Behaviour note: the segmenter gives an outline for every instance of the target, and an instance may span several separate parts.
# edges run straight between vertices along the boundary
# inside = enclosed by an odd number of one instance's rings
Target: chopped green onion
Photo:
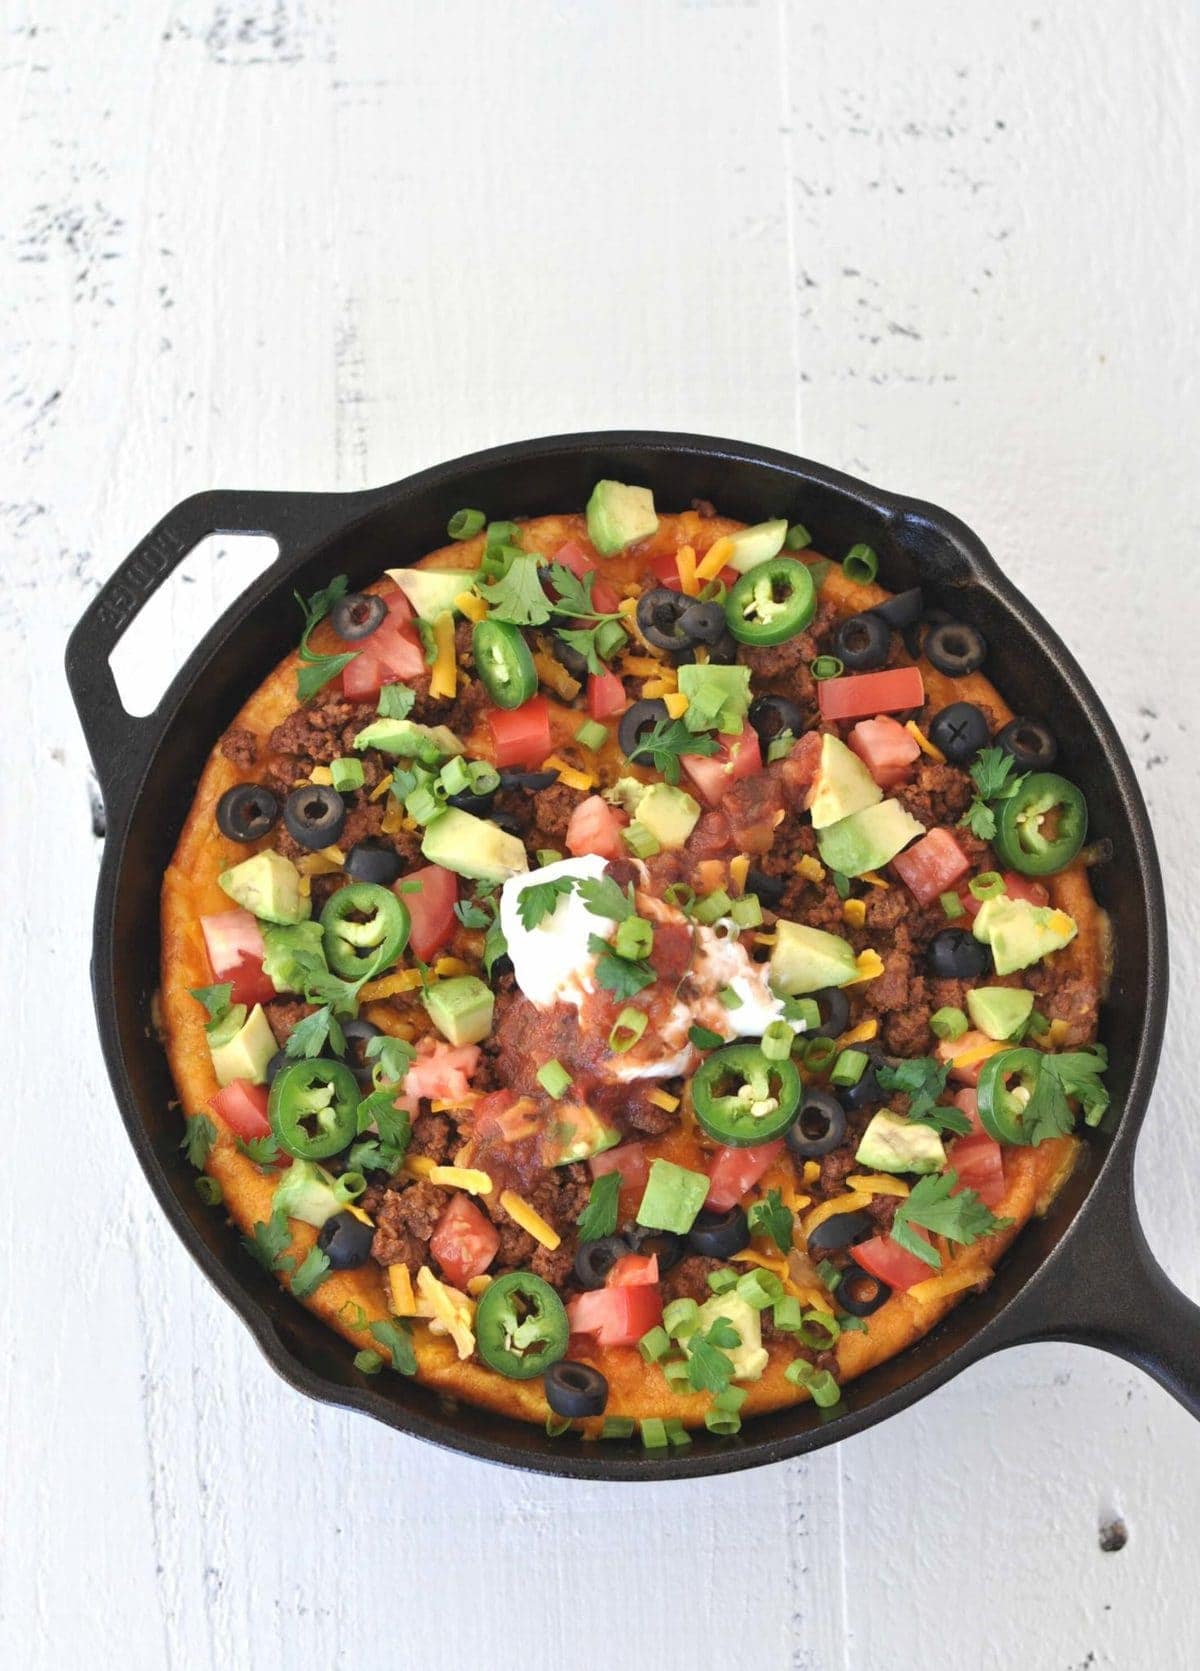
[[[660,1366],[663,1374],[669,1385],[680,1390],[689,1384],[689,1366],[686,1358],[679,1357],[666,1360]]]
[[[743,930],[761,926],[763,921],[761,905],[757,895],[749,894],[733,901],[729,914],[735,924]]]
[[[707,1285],[712,1293],[718,1295],[726,1293],[736,1286],[739,1274],[729,1267],[723,1267],[708,1274],[707,1279]]]
[[[982,901],[998,896],[1006,891],[1003,877],[996,871],[982,873],[969,882],[969,890],[975,899]]]
[[[731,987],[725,986],[718,991],[717,996],[718,1000],[726,1009],[734,1010],[743,1006],[743,998]]]
[[[784,1015],[789,1020],[803,1023],[805,1028],[810,1030],[821,1025],[821,1017],[820,1008],[815,999],[807,998],[788,998],[784,1000]]]
[[[679,1418],[665,1418],[664,1427],[670,1444],[675,1447],[680,1448],[690,1445],[692,1440],[690,1435]]]
[[[795,1036],[794,1030],[785,1020],[777,1019],[768,1024],[761,1037],[761,1047],[764,1057],[772,1061],[784,1061],[790,1056]]]
[[[819,1262],[817,1269],[821,1282],[832,1295],[842,1280],[842,1271],[829,1260],[825,1259]]]
[[[696,900],[690,912],[694,919],[702,924],[710,926],[731,913],[733,902],[729,894],[723,889],[719,889],[703,898]]]
[[[358,1351],[353,1360],[355,1368],[364,1374],[371,1375],[378,1373],[383,1367],[385,1359],[378,1353],[369,1349]]]
[[[541,849],[536,852],[537,866],[542,867],[558,862],[562,859],[562,855],[559,851],[550,849]]]
[[[470,792],[480,795],[488,795],[498,789],[500,781],[499,774],[495,767],[484,761],[472,761],[467,763]]]
[[[844,665],[840,659],[831,655],[820,655],[809,665],[809,670],[814,680],[823,681],[841,676],[844,671]]]
[[[222,1187],[218,1180],[208,1175],[200,1175],[195,1180],[195,1189],[202,1202],[207,1206],[212,1207],[221,1204],[223,1197]]]
[[[847,579],[859,584],[869,584],[875,580],[878,570],[878,559],[876,553],[869,545],[858,543],[853,546],[843,560],[843,571]]]
[[[665,1329],[660,1326],[656,1326],[641,1337],[637,1344],[638,1350],[644,1361],[649,1364],[660,1363],[671,1351],[671,1341]]]
[[[727,1042],[723,1036],[710,1029],[695,1023],[689,1030],[689,1040],[696,1049],[709,1050],[717,1048],[723,1045]]]
[[[572,1083],[571,1076],[555,1058],[543,1065],[538,1071],[536,1077],[549,1096],[556,1099],[561,1098]]]
[[[712,1397],[712,1408],[725,1412],[738,1412],[744,1404],[748,1395],[745,1388],[731,1385]]]
[[[670,1302],[664,1309],[663,1318],[663,1326],[673,1339],[680,1340],[694,1333],[698,1325],[699,1307],[695,1300],[687,1297],[682,1297]]]
[[[817,1073],[824,1072],[839,1054],[836,1040],[822,1036],[815,1036],[805,1042],[802,1059],[805,1068]]]
[[[631,916],[619,923],[613,942],[613,949],[619,957],[629,960],[635,960],[646,957],[651,951],[653,943],[653,927],[648,921],[638,916]]]
[[[487,553],[493,553],[501,546],[514,544],[519,533],[518,524],[510,521],[497,521],[488,524],[485,543]]]
[[[596,653],[602,660],[608,661],[625,647],[628,641],[624,626],[617,620],[610,619],[602,622],[595,630],[594,641]]]
[[[723,581],[718,578],[705,584],[699,594],[699,601],[706,602],[716,602],[724,605],[727,595],[727,589]]]
[[[785,1378],[794,1385],[807,1387],[814,1404],[819,1408],[829,1408],[838,1403],[841,1397],[841,1390],[836,1380],[829,1371],[818,1371],[803,1359],[797,1359],[785,1369]]]
[[[423,783],[417,785],[404,801],[406,811],[418,824],[427,825],[444,810],[442,803],[429,785]]]
[[[557,1438],[562,1436],[572,1428],[571,1420],[550,1412],[547,1416],[545,1422],[545,1431],[548,1437]]]
[[[961,1037],[968,1029],[969,1023],[967,1017],[961,1009],[953,1006],[944,1006],[931,1015],[929,1025],[933,1033],[940,1039],[951,1042]]]
[[[624,1439],[632,1436],[636,1427],[635,1421],[631,1418],[625,1417],[611,1416],[605,1418],[599,1435],[600,1439]]]
[[[741,1421],[736,1412],[724,1411],[713,1407],[706,1411],[704,1420],[706,1428],[712,1434],[723,1437],[736,1435],[740,1431]]]
[[[665,1425],[661,1418],[643,1418],[640,1422],[640,1434],[643,1447],[647,1449],[659,1449],[666,1448],[668,1441]]]
[[[465,541],[477,535],[486,525],[486,517],[483,512],[472,509],[462,509],[453,514],[447,523],[447,534],[452,540]]]
[[[471,779],[467,764],[462,756],[454,756],[443,765],[438,778],[449,796],[467,792],[471,785]]]
[[[850,896],[851,888],[850,879],[839,871],[833,870],[830,874],[839,897],[844,900]]]
[[[593,751],[597,750],[602,747],[609,737],[609,728],[594,720],[588,720],[578,730],[575,735],[575,740],[583,747]]]
[[[646,859],[661,852],[661,844],[646,826],[635,819],[622,831],[622,837],[626,846],[637,858]]]
[[[939,895],[939,901],[947,919],[953,920],[963,915],[965,909],[957,894],[951,891]]]
[[[811,544],[812,537],[808,529],[803,524],[797,523],[789,526],[784,543],[786,549],[794,551],[803,549]]]
[[[736,1281],[736,1295],[756,1311],[762,1311],[782,1297],[784,1292],[781,1280],[771,1272],[757,1268],[751,1268]]]
[[[786,1294],[774,1302],[772,1315],[775,1327],[785,1332],[798,1333],[802,1325],[802,1314],[800,1302],[795,1296]]]
[[[646,1029],[648,1018],[646,1013],[629,1005],[620,1012],[610,1032],[608,1041],[610,1049],[619,1054],[626,1053],[639,1041]]]
[[[805,1345],[814,1350],[820,1352],[831,1350],[840,1336],[841,1330],[835,1318],[829,1314],[810,1309],[803,1314],[799,1334]]]
[[[363,787],[365,780],[365,774],[362,760],[350,757],[341,757],[331,760],[329,767],[332,787],[340,793],[348,793]]]
[[[664,890],[664,899],[685,913],[690,912],[696,901],[697,896],[695,890],[687,884],[677,882],[668,885]]]
[[[352,1202],[365,1193],[367,1186],[367,1179],[361,1171],[346,1171],[334,1179],[333,1184],[334,1192],[341,1202]]]
[[[869,1058],[866,1053],[853,1049],[846,1049],[840,1053],[830,1075],[831,1083],[839,1087],[848,1088],[858,1084],[868,1065]]]

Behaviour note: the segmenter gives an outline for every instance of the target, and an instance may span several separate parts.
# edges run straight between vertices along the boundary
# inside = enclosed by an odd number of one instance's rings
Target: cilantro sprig
[[[641,736],[628,755],[629,760],[649,759],[670,785],[680,782],[680,755],[712,756],[718,752],[718,743],[713,737],[689,731],[683,719],[659,719],[650,731]]]
[[[793,1212],[783,1203],[780,1189],[771,1188],[764,1199],[756,1202],[750,1207],[747,1215],[749,1228],[753,1234],[763,1236],[773,1241],[781,1253],[785,1254],[791,1251],[794,1221]]]
[[[614,1234],[618,1219],[618,1204],[621,1182],[621,1174],[615,1171],[600,1176],[592,1182],[588,1202],[580,1216],[577,1224],[578,1236],[581,1241],[595,1240]]]
[[[391,1366],[396,1372],[410,1376],[415,1375],[417,1367],[415,1354],[408,1327],[403,1323],[387,1320],[380,1320],[369,1324],[369,1332],[383,1349]]]
[[[327,1042],[335,1055],[342,1056],[346,1049],[345,1036],[330,1004],[326,1004],[296,1023],[284,1046],[285,1054],[291,1059],[314,1058],[321,1056]]]
[[[189,994],[204,1006],[210,1024],[217,1022],[224,1016],[231,1006],[233,982],[224,983],[189,989]]]
[[[971,1130],[970,1121],[956,1108],[938,1104],[938,1099],[946,1090],[950,1064],[942,1064],[929,1057],[904,1058],[893,1065],[882,1064],[875,1070],[879,1084],[886,1091],[904,1093],[908,1098],[907,1116],[911,1121],[928,1125],[937,1131],[965,1135]]]
[[[977,792],[959,822],[959,827],[967,828],[982,840],[991,842],[996,834],[996,819],[992,804],[1009,799],[1019,791],[1026,774],[1014,776],[1015,758],[1003,749],[994,747],[981,750],[969,770]]]
[[[409,1041],[384,1034],[378,1034],[367,1041],[364,1051],[365,1058],[374,1065],[374,1077],[377,1088],[385,1083],[394,1085],[403,1082],[416,1055],[415,1049]]]
[[[573,878],[564,876],[538,882],[534,881],[522,888],[517,899],[517,913],[523,927],[528,930],[536,928],[544,918],[554,911],[560,898],[572,892],[575,883]]]
[[[687,1381],[692,1390],[721,1393],[731,1384],[734,1366],[727,1352],[741,1344],[741,1336],[728,1317],[718,1316],[707,1331],[694,1334],[687,1339]]]
[[[597,955],[595,971],[597,981],[620,1002],[632,997],[654,983],[657,978],[653,969],[644,959],[627,959],[618,955],[608,941],[597,935],[590,935],[587,949]]]
[[[301,665],[297,677],[297,693],[302,702],[307,701],[345,668],[358,652],[353,651],[324,655],[311,651],[310,640],[313,630],[330,612],[334,606],[348,591],[348,577],[340,574],[307,600],[297,591],[294,596],[304,614],[305,621],[298,652]]]
[[[576,886],[578,894],[589,913],[619,923],[627,920],[635,915],[636,909],[632,882],[624,889],[608,874],[599,877],[578,879]]]
[[[918,1226],[964,1247],[1011,1224],[1012,1220],[995,1216],[974,1190],[968,1188],[952,1194],[958,1184],[957,1172],[950,1170],[921,1178],[901,1204],[896,1213],[891,1234],[897,1244],[935,1270],[941,1269],[941,1254],[914,1230]]]
[[[1109,1094],[1100,1077],[1107,1068],[1107,1053],[1102,1045],[1089,1050],[1044,1055],[1041,1059],[1033,1092],[1019,1119],[1028,1144],[1035,1147],[1047,1139],[1068,1134],[1074,1126],[1074,1116],[1067,1098],[1078,1098],[1088,1125],[1097,1125],[1109,1105]]]
[[[299,1299],[308,1298],[330,1275],[330,1262],[325,1252],[314,1244],[299,1262],[289,1251],[291,1238],[287,1216],[282,1210],[276,1209],[267,1220],[255,1223],[251,1236],[243,1238],[246,1249],[265,1270],[271,1273],[288,1275],[291,1291]]]
[[[185,1118],[185,1135],[180,1145],[190,1164],[198,1170],[203,1169],[217,1136],[217,1129],[207,1114],[201,1113]]]
[[[521,627],[543,625],[551,618],[551,607],[542,586],[541,567],[535,554],[518,552],[513,554],[507,571],[493,582],[478,585],[477,590],[487,603],[491,617]]]

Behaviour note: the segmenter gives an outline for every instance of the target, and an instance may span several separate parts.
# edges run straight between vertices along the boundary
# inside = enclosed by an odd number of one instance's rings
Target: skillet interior
[[[699,438],[618,435],[522,443],[451,464],[377,492],[350,496],[270,496],[296,530],[276,564],[207,635],[139,736],[147,758],[131,811],[115,807],[101,873],[93,973],[102,1036],[124,1118],[152,1185],[185,1242],[287,1379],[313,1397],[361,1408],[400,1429],[493,1460],[559,1474],[603,1478],[685,1477],[762,1464],[829,1443],[901,1408],[999,1344],[996,1322],[1072,1225],[1100,1171],[1129,1165],[1154,1063],[1163,1005],[1157,869],[1141,799],[1122,747],[1093,690],[1049,628],[1010,587],[974,535],[949,515],[784,455]],[[881,582],[896,591],[920,581],[931,602],[960,612],[982,630],[990,645],[988,672],[1021,711],[1051,717],[1072,775],[1088,796],[1093,836],[1112,840],[1114,860],[1092,874],[1097,899],[1112,916],[1118,949],[1117,973],[1100,1028],[1111,1057],[1112,1108],[1049,1215],[1025,1228],[984,1296],[971,1296],[929,1335],[855,1382],[831,1417],[806,1404],[755,1419],[737,1439],[717,1441],[699,1434],[690,1451],[650,1457],[637,1445],[551,1441],[534,1428],[447,1401],[394,1375],[365,1385],[340,1341],[252,1264],[221,1217],[198,1203],[191,1169],[178,1151],[179,1119],[165,1057],[145,1027],[156,976],[159,884],[212,742],[268,667],[294,645],[299,620],[290,591],[309,592],[340,571],[359,584],[442,543],[447,516],[464,504],[480,505],[493,517],[537,515],[581,505],[601,475],[648,483],[663,509],[684,509],[694,496],[710,497],[722,512],[750,523],[782,513],[809,526],[816,549],[838,557],[858,539],[879,553]],[[250,494],[236,526],[279,533]]]

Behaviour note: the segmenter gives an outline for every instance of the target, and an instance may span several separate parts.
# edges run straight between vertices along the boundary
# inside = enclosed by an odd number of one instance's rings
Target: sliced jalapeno
[[[804,564],[789,558],[778,557],[759,564],[739,578],[730,591],[725,605],[726,619],[733,638],[750,645],[774,645],[789,639],[808,626],[816,610],[816,591],[810,569]]]
[[[801,1102],[801,1082],[797,1068],[791,1060],[769,1060],[755,1043],[740,1043],[718,1051],[706,1058],[692,1078],[691,1089],[696,1116],[705,1131],[725,1146],[744,1147],[768,1142],[782,1135],[791,1126]]]
[[[475,623],[472,635],[472,651],[476,672],[495,704],[502,709],[516,709],[536,693],[538,680],[531,652],[520,629],[514,625],[489,618]]]
[[[268,1103],[268,1120],[279,1145],[294,1158],[313,1161],[329,1158],[346,1148],[357,1136],[357,1115],[360,1093],[353,1071],[343,1063],[320,1058],[298,1061],[281,1070],[272,1083]]]
[[[997,830],[993,845],[1000,859],[1012,869],[1028,875],[1047,875],[1061,870],[1075,858],[1084,845],[1089,819],[1085,800],[1078,788],[1066,779],[1054,773],[1033,773],[1024,780],[1017,792],[997,809]]]
[[[374,883],[358,882],[341,888],[330,897],[321,915],[325,955],[330,968],[343,979],[357,979],[366,974],[380,972],[396,959],[407,944],[410,931],[410,917],[407,907],[390,889]]]
[[[510,1379],[527,1380],[539,1375],[566,1355],[569,1332],[568,1318],[560,1297],[548,1283],[528,1271],[515,1271],[494,1280],[479,1298],[475,1319],[477,1351],[484,1364]]]
[[[977,1089],[977,1104],[980,1120],[989,1136],[999,1142],[1018,1146],[1028,1143],[1021,1117],[1035,1089],[1043,1058],[1039,1052],[1025,1047],[998,1052],[985,1061],[980,1072]],[[1015,1079],[1018,1084],[1010,1087],[1010,1081]]]

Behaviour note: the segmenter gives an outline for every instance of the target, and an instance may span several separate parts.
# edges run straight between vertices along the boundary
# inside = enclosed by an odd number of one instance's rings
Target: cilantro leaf
[[[618,956],[608,942],[600,936],[590,935],[587,948],[598,956],[595,970],[597,982],[621,1001],[632,997],[656,981],[655,971],[643,960],[630,960]]]
[[[480,584],[477,589],[488,604],[491,617],[519,626],[542,625],[551,618],[551,609],[542,587],[540,567],[536,555],[516,552],[506,573],[492,584]]]
[[[754,1234],[769,1237],[784,1255],[791,1250],[794,1218],[792,1211],[783,1203],[780,1189],[770,1188],[765,1199],[754,1203],[747,1214],[750,1231]]]
[[[499,959],[507,954],[508,949],[507,940],[497,916],[489,928],[485,937],[482,958],[483,965],[489,977],[492,975],[494,965]]]
[[[1034,1147],[1047,1139],[1068,1134],[1073,1129],[1075,1117],[1067,1100],[1074,1095],[1081,1102],[1088,1125],[1098,1123],[1108,1105],[1110,1096],[1099,1078],[1107,1067],[1107,1055],[1102,1046],[1092,1050],[1043,1056],[1039,1062],[1036,1082],[1030,1100],[1019,1117],[1026,1143]]]
[[[297,693],[301,702],[306,702],[318,693],[326,684],[339,675],[358,653],[352,651],[322,656],[302,653],[302,664],[297,673]]]
[[[579,1240],[589,1241],[612,1235],[616,1230],[618,1219],[618,1201],[622,1177],[618,1171],[603,1174],[592,1182],[588,1202],[579,1218],[577,1227]]]
[[[958,822],[958,827],[967,828],[979,839],[989,843],[995,838],[997,826],[994,811],[976,796],[971,802]]]
[[[415,702],[415,693],[410,687],[398,682],[389,682],[381,687],[377,705],[377,713],[382,718],[403,719],[408,716]]]
[[[330,1262],[327,1254],[314,1243],[289,1279],[292,1295],[299,1299],[307,1298],[323,1283],[330,1274]]]
[[[394,1370],[405,1375],[415,1375],[417,1366],[415,1354],[408,1329],[404,1324],[389,1320],[380,1320],[369,1324],[369,1333],[384,1349]]]
[[[185,1134],[180,1146],[191,1165],[198,1170],[202,1170],[217,1136],[217,1129],[207,1114],[202,1113],[185,1118]]]
[[[894,1241],[935,1270],[941,1268],[941,1257],[937,1250],[913,1231],[917,1226],[964,1246],[1011,1224],[1012,1220],[997,1218],[972,1189],[964,1189],[952,1195],[959,1181],[956,1172],[950,1171],[922,1177],[901,1204],[896,1213],[891,1234]]]
[[[732,1382],[734,1365],[722,1347],[735,1347],[741,1343],[741,1337],[728,1318],[722,1316],[717,1318],[706,1333],[697,1332],[687,1339],[687,1379],[690,1387],[697,1391],[723,1392]]]
[[[557,595],[558,603],[563,613],[572,617],[586,617],[596,614],[592,593],[595,578],[594,570],[582,577],[578,576],[570,569],[561,563],[551,563],[545,573]]]
[[[190,994],[205,1007],[210,1023],[218,1021],[231,1006],[232,982],[189,989]]]
[[[457,901],[454,907],[455,916],[462,925],[470,929],[483,929],[488,927],[491,920],[487,912],[475,901]]]
[[[585,658],[588,671],[600,677],[610,670],[599,654],[596,645],[596,628],[555,628],[553,635]]]
[[[236,1148],[262,1170],[269,1170],[279,1166],[281,1159],[279,1148],[273,1136],[263,1136],[257,1138],[246,1140],[239,1137],[236,1141]]]
[[[348,592],[348,578],[341,574],[306,601],[300,593],[293,593],[305,616],[305,623],[298,652],[301,663],[297,678],[297,688],[300,701],[307,701],[330,680],[338,675],[359,652],[354,651],[325,655],[316,654],[309,648],[309,639],[314,628]]]
[[[377,1090],[361,1101],[357,1109],[357,1129],[359,1134],[368,1133],[374,1128],[385,1148],[400,1155],[406,1151],[411,1135],[411,1125],[409,1113],[395,1104],[394,1090]]]
[[[634,891],[631,883],[625,891],[611,876],[605,875],[597,878],[581,878],[576,883],[576,889],[587,910],[592,914],[620,923],[635,915]]]
[[[627,757],[632,760],[649,758],[655,767],[670,784],[678,784],[680,777],[680,755],[712,756],[718,752],[718,745],[714,737],[692,734],[682,719],[667,718],[657,721],[651,731],[642,736]]]
[[[320,1056],[327,1040],[334,1053],[340,1056],[345,1053],[346,1043],[342,1030],[333,1013],[331,1005],[327,1004],[296,1024],[283,1047],[288,1058],[315,1058]]]
[[[1016,762],[1013,756],[1001,748],[992,747],[981,750],[969,769],[980,800],[991,801],[1009,798],[1017,792],[1025,774],[1012,777]]]
[[[346,1165],[349,1170],[383,1172],[389,1174],[394,1173],[404,1160],[404,1150],[392,1148],[371,1137],[353,1144],[347,1153]]]
[[[366,1059],[376,1064],[376,1080],[396,1084],[403,1081],[416,1055],[413,1045],[406,1040],[380,1034],[367,1041],[364,1052]]]
[[[1109,1092],[1099,1079],[1108,1066],[1107,1052],[1103,1046],[1096,1045],[1089,1050],[1064,1053],[1046,1058],[1053,1065],[1053,1070],[1067,1095],[1076,1097],[1082,1105],[1085,1121],[1089,1125],[1097,1125],[1110,1103]]]
[[[255,1223],[251,1236],[242,1239],[247,1250],[266,1271],[271,1272],[279,1270],[290,1242],[290,1234],[286,1215],[276,1210],[268,1220]]]
[[[939,1109],[935,1117],[931,1119],[937,1099],[945,1092],[950,1064],[941,1064],[929,1057],[900,1059],[895,1065],[882,1064],[876,1070],[879,1085],[888,1092],[898,1091],[909,1097],[908,1116],[911,1120],[933,1125],[938,1129],[969,1131],[969,1122],[958,1125],[965,1118],[955,1110]]]
[[[522,888],[517,899],[517,912],[523,927],[530,930],[538,926],[544,918],[556,909],[559,898],[571,892],[576,884],[573,877],[559,877],[545,881],[532,883]]]

